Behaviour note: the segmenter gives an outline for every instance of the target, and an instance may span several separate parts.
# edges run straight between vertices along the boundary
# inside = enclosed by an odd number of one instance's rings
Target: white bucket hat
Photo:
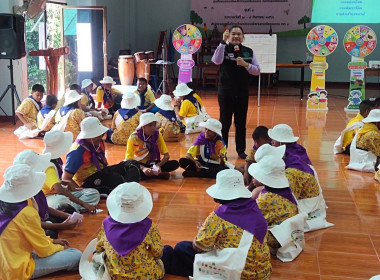
[[[42,154],[51,153],[51,159],[55,159],[59,158],[65,154],[69,149],[71,145],[73,142],[73,136],[72,132],[63,132],[59,130],[51,130],[47,132],[46,133],[43,140],[45,145],[45,147]]]
[[[192,92],[193,90],[186,85],[186,83],[182,83],[178,85],[177,84],[175,91],[174,89],[173,94],[177,97],[185,96]]]
[[[148,113],[141,114],[140,117],[139,124],[136,129],[136,130],[141,128],[146,125],[153,122],[156,122],[156,127],[159,127],[160,125],[161,119],[157,116],[154,114],[150,112],[146,112]]]
[[[272,139],[278,142],[285,143],[291,143],[295,142],[300,138],[294,136],[292,128],[289,125],[285,124],[279,124],[268,130],[268,136]]]
[[[50,163],[51,155],[50,153],[39,154],[32,150],[28,149],[23,151],[16,155],[16,156],[13,163],[14,165],[19,164],[25,164],[33,168],[34,171],[39,172],[45,172],[45,170],[49,167]]]
[[[94,82],[90,79],[84,79],[81,84],[81,88],[83,89],[87,87],[92,84],[93,85],[92,90],[93,90],[97,87],[95,83],[92,83]]]
[[[222,137],[222,131],[221,133],[222,128],[222,124],[218,120],[210,118],[209,120],[208,118],[206,122],[200,122],[198,126],[206,128],[214,132],[221,137]]]
[[[281,145],[277,147],[269,145],[270,144],[263,144],[263,145],[259,147],[254,156],[256,162],[259,162],[264,156],[271,155],[275,156],[276,158],[280,158],[282,159],[285,153],[286,147],[286,145]]]
[[[140,97],[136,94],[133,92],[128,92],[123,94],[121,104],[121,108],[126,109],[131,109],[135,108],[140,105]]]
[[[40,192],[46,178],[46,174],[43,172],[37,172],[33,171],[32,167],[26,164],[17,164],[10,167],[5,171],[4,176],[4,182],[0,188],[0,200],[9,203],[16,203],[24,201],[34,196],[39,192]]]
[[[81,139],[88,139],[97,137],[105,133],[108,129],[107,127],[103,126],[100,122],[98,118],[94,117],[87,117],[81,121],[81,131],[76,138]]]
[[[174,110],[171,104],[172,100],[170,96],[166,94],[162,94],[159,98],[154,101],[155,104],[159,109],[169,111],[169,110],[173,111]]]
[[[227,169],[220,171],[217,175],[216,180],[216,184],[209,187],[206,191],[207,194],[216,199],[227,200],[231,200],[239,198],[248,198],[252,197],[252,193],[245,187],[244,183],[244,179],[242,173],[234,169]]]
[[[116,83],[113,79],[113,78],[109,76],[106,76],[102,79],[104,80],[99,81],[99,83],[104,84],[110,84],[115,85]]]
[[[80,94],[75,90],[70,90],[66,92],[64,96],[65,96],[65,101],[63,105],[64,106],[66,106],[75,102],[81,99],[83,96]]]
[[[285,175],[285,162],[280,158],[273,155],[266,155],[257,163],[252,163],[249,168],[248,171],[251,176],[263,184],[269,187],[277,189],[289,187],[289,183]]]
[[[374,109],[372,110],[371,110],[367,117],[362,120],[362,122],[366,123],[375,122],[380,122],[380,109]]]
[[[144,220],[150,213],[153,207],[152,197],[149,191],[143,186],[138,183],[134,182],[119,184],[109,195],[106,202],[107,207],[110,215],[112,219],[118,222],[123,223],[135,223]]]

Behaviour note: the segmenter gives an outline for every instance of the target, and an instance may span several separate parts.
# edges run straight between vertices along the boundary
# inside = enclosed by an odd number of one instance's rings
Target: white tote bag
[[[193,275],[190,279],[200,280],[207,279],[215,279],[238,280],[241,278],[241,274],[245,266],[247,255],[252,242],[253,236],[250,232],[244,231],[238,246],[237,248],[226,248],[213,250],[209,252],[196,254],[194,262]]]
[[[204,153],[205,147],[205,145],[201,145],[200,148],[200,154],[203,161],[205,162],[219,165],[220,163],[220,162],[209,159],[208,160]],[[235,166],[231,163],[227,161],[225,161],[225,165],[230,169],[235,169]]]
[[[43,122],[40,129],[43,130],[47,129],[46,128],[49,124],[53,118],[54,118],[57,111],[55,110],[51,110],[44,118]]]
[[[59,123],[57,123],[53,126],[51,130],[53,131],[55,130],[59,130],[63,132],[64,132],[70,115],[70,114],[74,111],[72,110],[70,111],[63,117]],[[59,113],[58,111],[57,113]]]
[[[198,104],[196,104],[195,107],[196,107],[197,115],[195,116],[189,117],[185,117],[184,120],[186,124],[186,127],[185,134],[197,133],[202,131],[202,127],[199,127],[199,123],[207,121],[210,117],[207,113],[204,107],[201,108],[200,109]]]
[[[27,128],[28,127],[24,126],[25,125],[21,126],[14,131],[14,133],[18,138],[20,140],[25,139],[34,138],[38,136],[39,132],[41,132],[41,130],[37,128],[32,130]]]
[[[294,260],[302,251],[305,246],[304,231],[304,226],[306,222],[307,218],[307,213],[300,213],[287,219],[280,224],[268,229],[273,235],[282,247],[278,249],[276,257],[283,262],[289,262]]]
[[[104,263],[104,252],[100,253],[92,253],[95,251],[97,242],[97,237],[89,243],[84,251],[80,260],[79,267],[79,273],[83,280],[111,280],[111,278],[106,267]],[[91,255],[93,255],[90,262],[89,259]]]
[[[356,171],[375,173],[375,166],[377,159],[376,155],[372,152],[359,149],[356,148],[358,133],[357,133],[354,138],[351,144],[350,151],[350,161],[346,168],[347,169],[358,170]]]
[[[341,133],[341,134],[336,141],[334,145],[334,154],[342,153],[344,152],[342,148],[343,144],[343,141],[345,133],[355,129],[361,128],[363,125],[363,123],[361,122],[356,122],[354,123],[348,127],[344,129]]]
[[[319,194],[317,197],[301,199],[297,201],[297,204],[299,213],[306,213],[308,216],[307,220],[305,224],[304,231],[307,232],[313,231],[333,226],[334,224],[330,223],[326,221],[326,209],[327,207],[322,193],[322,189],[320,185],[317,173],[313,166],[309,164],[309,166],[313,171],[317,182],[319,187]]]

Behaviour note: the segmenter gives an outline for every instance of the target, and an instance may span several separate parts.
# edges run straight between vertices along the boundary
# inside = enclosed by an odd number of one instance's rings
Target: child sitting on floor
[[[159,130],[163,137],[166,142],[176,142],[180,140],[181,133],[177,118],[171,103],[172,100],[170,96],[163,93],[159,98],[155,100],[155,104],[159,110],[156,115],[160,117],[161,121],[161,125]]]
[[[46,105],[38,112],[37,117],[37,121],[38,129],[39,129],[46,132],[51,130],[55,123],[55,115],[57,111],[55,110],[57,105],[58,100],[56,96],[51,94],[48,94],[46,98]]]
[[[218,172],[228,168],[226,165],[226,147],[221,137],[222,124],[217,120],[213,119],[209,119],[205,122],[200,123],[200,127],[204,127],[204,131],[199,134],[193,144],[188,150],[185,158],[181,158],[179,161],[180,166],[185,170],[182,175],[186,177],[216,178]]]
[[[25,164],[18,164],[10,167],[5,171],[3,184],[0,188],[0,218],[1,222],[0,233],[0,268],[0,279],[5,280],[34,279],[54,272],[63,270],[72,271],[78,270],[79,262],[82,254],[79,250],[71,248],[66,249],[69,245],[68,241],[63,239],[52,239],[46,236],[45,233],[41,227],[41,223],[36,204],[28,205],[27,199],[30,199],[40,191],[46,176],[43,172],[34,172],[31,167]]]
[[[140,101],[139,106],[137,106],[141,113],[150,112],[155,113],[159,110],[156,105],[155,107],[154,101],[155,103],[155,98],[154,94],[150,88],[148,88],[148,84],[146,79],[144,78],[138,78],[137,81],[137,89],[134,93],[140,97]]]
[[[140,116],[140,121],[139,125],[134,133],[132,133],[127,142],[126,157],[125,155],[126,160],[131,160],[133,159],[139,162],[142,168],[140,169],[141,179],[155,178],[160,178],[169,179],[170,175],[170,172],[175,170],[180,166],[177,160],[169,160],[169,153],[162,135],[159,133],[158,129],[160,122],[160,118],[152,113],[145,113]],[[161,153],[163,157],[161,160]]]
[[[114,144],[121,145],[126,145],[129,137],[135,130],[139,123],[139,119],[142,112],[136,109],[137,105],[141,103],[137,95],[132,92],[123,93],[123,97],[121,103],[121,108],[116,111],[113,117],[111,128],[107,132],[107,137],[106,141]]]
[[[31,95],[27,98],[25,98],[15,112],[17,116],[21,121],[24,124],[13,132],[20,139],[33,138],[37,136],[40,131],[37,127],[37,116],[38,112],[42,109],[42,105],[41,101],[43,97],[45,90],[43,86],[39,84],[35,84],[32,88]]]
[[[163,279],[165,272],[170,265],[171,257],[173,249],[169,246],[163,246],[157,226],[148,216],[152,210],[153,204],[152,197],[149,191],[141,185],[135,182],[124,183],[115,188],[110,194],[107,199],[107,208],[110,215],[104,220],[97,238],[96,254],[104,252],[104,262],[111,279]]]

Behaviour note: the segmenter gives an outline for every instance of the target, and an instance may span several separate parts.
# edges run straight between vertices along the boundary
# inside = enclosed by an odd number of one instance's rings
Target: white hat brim
[[[60,145],[57,145],[53,147],[46,147],[46,143],[45,146],[45,147],[42,154],[51,153],[51,159],[55,159],[59,158],[65,154],[69,149],[71,146],[73,142],[73,136],[72,132],[66,131],[68,132],[63,132],[63,141],[60,142]]]
[[[149,215],[152,210],[153,206],[153,202],[152,197],[149,191],[145,188],[143,188],[143,203],[137,208],[129,212],[123,211],[121,207],[116,204],[117,186],[110,194],[107,199],[106,203],[109,214],[113,220],[122,223],[134,223],[139,222],[145,219]]]
[[[65,101],[63,105],[64,106],[66,106],[75,102],[81,99],[82,99],[83,96],[78,94],[79,95],[72,99],[67,99],[66,95],[65,97]]]
[[[235,189],[230,189],[227,191],[224,189],[220,189],[219,185],[217,183],[207,188],[206,193],[212,197],[216,199],[227,200],[231,200],[239,198],[248,198],[252,197],[252,193],[243,185],[238,189],[234,188]]]
[[[286,150],[286,145],[281,145],[277,147],[270,146],[272,147],[270,150],[270,154],[276,157],[277,158],[283,158]],[[256,152],[254,156],[256,162],[258,162],[265,156],[269,154],[260,153],[260,146],[259,148]]]
[[[153,119],[148,122],[144,121],[146,122],[140,122],[136,129],[137,131],[137,129],[141,129],[144,126],[155,121],[156,123],[156,125],[157,129],[160,125],[161,120],[157,115],[153,115]]]
[[[216,129],[211,126],[206,122],[200,122],[199,125],[201,127],[206,128],[212,131],[221,137],[222,137],[222,134],[221,130]]]
[[[34,176],[29,182],[29,184],[24,184],[20,190],[20,191],[15,192],[7,190],[4,186],[5,182],[3,184],[0,188],[0,200],[9,203],[16,203],[24,201],[34,196],[41,191],[41,189],[46,179],[46,174],[43,172],[35,172]]]
[[[94,138],[100,136],[108,131],[109,128],[102,125],[103,126],[99,126],[95,129],[87,132],[83,131],[80,132],[77,137],[79,139],[87,139]]]
[[[380,118],[368,117],[366,118],[365,118],[361,121],[364,123],[379,122],[380,122]]]
[[[102,80],[100,81],[99,82],[99,83],[104,84],[109,84],[116,85],[116,82],[115,81],[109,82]]]
[[[295,137],[295,136],[290,138],[282,137],[273,132],[273,129],[269,129],[268,132],[268,136],[272,139],[278,142],[285,143],[290,143],[297,142],[299,138],[300,137]]]
[[[174,110],[172,106],[164,102],[160,99],[156,99],[154,102],[154,103],[158,108],[162,110],[169,111],[169,110],[172,111]]]
[[[140,101],[141,101],[139,96],[137,94],[133,93],[134,95],[132,104],[127,104],[125,101],[125,99],[122,99],[121,104],[121,108],[126,109],[131,109],[135,108],[140,105]]]
[[[263,184],[269,187],[277,189],[289,187],[289,183],[288,180],[285,175],[277,177],[271,176],[268,175],[263,172],[262,171],[259,167],[259,163],[253,163],[249,166],[248,170],[249,174],[254,178]]]
[[[185,96],[191,93],[193,90],[189,88],[188,90],[178,91],[180,90],[174,90],[173,92],[174,96],[178,97]]]

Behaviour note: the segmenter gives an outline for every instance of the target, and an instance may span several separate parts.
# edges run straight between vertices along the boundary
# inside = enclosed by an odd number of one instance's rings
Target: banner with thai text
[[[312,0],[191,0],[191,19],[193,24],[200,25],[206,25],[210,30],[216,26],[218,30],[223,30],[224,26],[228,28],[234,25],[238,25],[242,27],[245,33],[270,33],[271,30],[274,33],[289,31],[300,30],[310,27],[312,4]]]

